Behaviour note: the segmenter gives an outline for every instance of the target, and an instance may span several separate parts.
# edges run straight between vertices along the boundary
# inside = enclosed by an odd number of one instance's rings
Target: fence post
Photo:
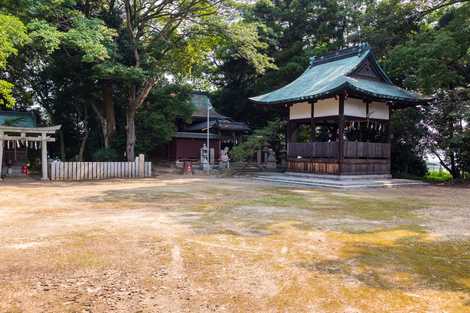
[[[145,177],[145,158],[144,154],[140,154],[138,158],[138,165],[139,177]]]

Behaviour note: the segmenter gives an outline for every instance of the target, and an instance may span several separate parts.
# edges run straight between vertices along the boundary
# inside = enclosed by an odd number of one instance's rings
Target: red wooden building
[[[194,93],[191,97],[191,101],[194,107],[194,111],[191,123],[185,123],[181,121],[178,126],[178,130],[175,134],[172,140],[167,146],[167,158],[172,161],[183,160],[189,160],[200,161],[200,151],[207,139],[207,108],[211,106],[210,100],[205,94],[199,93]],[[231,118],[221,115],[213,109],[209,109],[209,126],[210,148],[213,149],[214,158],[211,162],[219,160],[220,155],[220,151],[226,147],[230,149],[240,141],[243,135],[249,133],[249,128],[245,123],[233,121]]]

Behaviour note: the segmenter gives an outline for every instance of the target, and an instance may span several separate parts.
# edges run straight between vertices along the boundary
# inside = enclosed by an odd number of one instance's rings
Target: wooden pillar
[[[289,120],[288,119],[287,126],[287,134],[286,139],[287,137],[287,143],[290,143],[292,138],[291,139],[292,135],[292,122]]]
[[[286,116],[287,124],[286,128],[285,145],[287,154],[286,157],[286,162],[289,158],[289,145],[291,141],[291,132],[290,113],[290,105],[288,104],[285,105],[285,110],[282,111],[285,112],[286,112]]]
[[[342,174],[343,170],[344,152],[344,104],[345,96],[346,95],[342,94],[339,97],[339,104],[338,125],[338,158],[339,170],[339,174]]]
[[[4,142],[3,137],[4,133],[2,132],[0,132],[0,182],[2,179],[2,170],[3,160],[3,156],[4,146],[3,148]]]
[[[366,140],[364,141],[368,142],[370,141],[369,130],[370,112],[370,101],[368,100],[365,101],[366,105],[366,135]]]
[[[392,132],[391,121],[393,110],[393,104],[391,103],[388,105],[389,109],[389,116],[387,126],[387,142],[390,143],[391,143],[392,139]]]
[[[391,157],[392,135],[392,125],[391,120],[393,112],[393,103],[389,103],[388,108],[389,106],[389,117],[387,125],[387,134],[388,152],[388,156],[387,154],[388,162],[388,174],[391,174]]]
[[[315,138],[315,131],[314,114],[314,107],[315,101],[311,101],[313,102],[310,102],[311,106],[311,114],[310,125],[311,131],[310,138],[310,142],[313,142]]]
[[[47,138],[46,133],[42,133],[41,136],[41,150],[42,156],[41,160],[42,170],[42,180],[49,180],[48,173],[47,153]]]

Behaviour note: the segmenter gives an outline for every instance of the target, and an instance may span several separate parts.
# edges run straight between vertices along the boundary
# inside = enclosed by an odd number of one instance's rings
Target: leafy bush
[[[272,120],[274,121],[269,121],[267,125],[263,128],[255,130],[252,135],[247,138],[247,140],[236,146],[231,150],[231,155],[235,161],[246,161],[253,157],[256,152],[261,149],[268,146],[272,148],[278,158],[281,147],[284,140],[284,133],[285,123],[280,121],[279,119]]]
[[[429,182],[448,182],[452,180],[452,176],[449,172],[445,171],[430,171],[424,176],[424,180],[428,181]]]
[[[119,157],[119,155],[117,151],[111,148],[104,148],[97,150],[93,155],[92,157],[94,161],[100,162],[109,161],[117,161]]]

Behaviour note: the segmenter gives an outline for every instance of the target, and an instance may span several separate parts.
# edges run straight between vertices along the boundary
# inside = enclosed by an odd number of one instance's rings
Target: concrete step
[[[300,177],[296,175],[293,176],[288,174],[282,175],[256,175],[255,180],[265,181],[282,184],[297,185],[331,188],[343,188],[347,189],[352,188],[368,188],[404,186],[421,185],[427,185],[426,183],[419,181],[400,179],[365,179],[361,180],[357,179],[351,180],[344,180],[321,178],[310,178]]]
[[[392,175],[388,174],[372,175],[326,175],[309,173],[291,172],[285,172],[285,176],[286,175],[293,177],[297,177],[311,179],[317,179],[340,180],[375,180],[392,179]]]

